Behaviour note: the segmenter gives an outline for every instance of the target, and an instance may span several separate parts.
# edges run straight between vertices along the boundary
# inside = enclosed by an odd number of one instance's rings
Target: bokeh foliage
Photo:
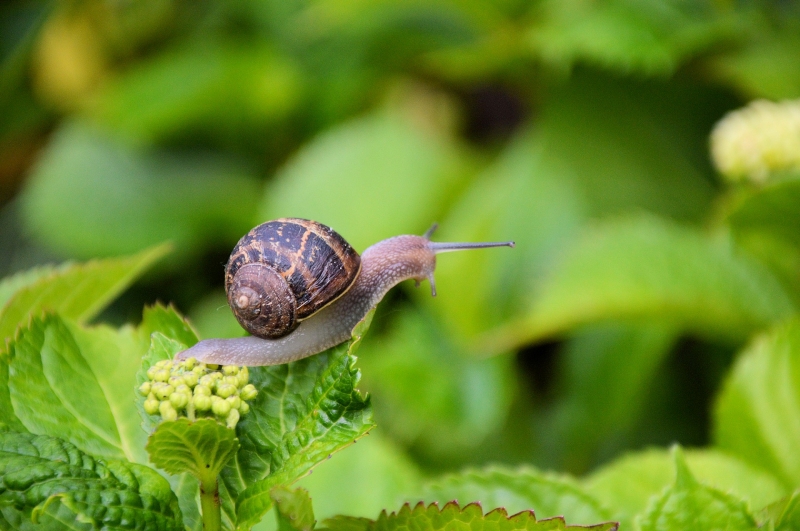
[[[776,390],[799,397],[791,370],[800,351],[791,325],[742,349],[756,337],[795,314],[800,301],[797,176],[790,174],[761,186],[725,183],[709,164],[708,133],[724,113],[756,98],[800,98],[800,4],[791,1],[647,0],[430,1],[141,0],[137,2],[17,0],[0,5],[0,267],[5,275],[44,262],[131,254],[168,240],[174,248],[168,259],[99,318],[116,324],[138,319],[143,302],[174,301],[205,337],[242,334],[224,306],[221,269],[235,241],[258,222],[281,216],[309,217],[333,226],[359,250],[396,233],[421,233],[438,220],[437,240],[515,239],[518,248],[441,256],[437,271],[438,297],[406,285],[382,305],[359,352],[364,388],[372,393],[378,429],[305,480],[321,518],[340,512],[372,517],[431,473],[496,462],[584,473],[627,450],[670,443],[719,446],[770,472],[788,489],[797,487],[798,467],[779,431],[798,422],[795,408],[770,417]],[[0,287],[8,296],[51,272],[41,268]],[[345,473],[357,488],[345,506],[333,507]],[[67,317],[88,320],[87,309]],[[670,460],[659,453],[657,469]]]

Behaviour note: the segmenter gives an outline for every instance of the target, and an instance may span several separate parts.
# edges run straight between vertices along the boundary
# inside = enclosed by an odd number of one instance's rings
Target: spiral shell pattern
[[[327,226],[309,220],[294,218],[282,218],[259,225],[246,234],[234,248],[226,268],[225,284],[231,306],[236,314],[236,302],[241,296],[238,292],[237,273],[254,269],[247,264],[259,264],[272,270],[285,282],[288,289],[276,290],[274,281],[263,284],[262,300],[272,300],[275,290],[293,294],[295,301],[293,310],[283,303],[263,306],[258,313],[259,324],[249,325],[250,317],[237,315],[237,319],[251,334],[264,338],[275,338],[288,334],[304,319],[312,315],[347,291],[359,274],[361,263],[360,255],[337,233]],[[249,288],[258,291],[259,287],[249,282]],[[279,315],[269,315],[270,312],[286,312]],[[276,274],[263,275],[275,278]]]

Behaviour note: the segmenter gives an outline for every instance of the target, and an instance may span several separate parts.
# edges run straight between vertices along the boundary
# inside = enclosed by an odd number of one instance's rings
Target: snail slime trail
[[[245,366],[275,365],[290,362],[318,353],[349,339],[353,328],[383,297],[392,287],[407,279],[428,280],[435,297],[434,273],[437,253],[494,247],[514,247],[514,242],[445,243],[430,241],[435,225],[424,236],[406,235],[396,236],[379,242],[366,249],[361,257],[336,231],[318,222],[295,218],[282,218],[259,225],[246,234],[235,247],[226,267],[225,284],[229,305],[239,323],[252,335],[244,338],[204,340],[177,355],[178,360],[193,357],[205,363]]]

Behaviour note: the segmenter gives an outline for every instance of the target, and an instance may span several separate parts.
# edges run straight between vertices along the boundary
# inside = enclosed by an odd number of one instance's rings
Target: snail
[[[366,249],[361,257],[336,231],[318,222],[296,218],[282,218],[259,225],[243,236],[234,249],[226,266],[225,283],[229,305],[240,324],[252,335],[240,338],[204,340],[177,355],[178,360],[193,357],[202,362],[227,365],[252,366],[283,364],[318,353],[349,339],[356,324],[374,307],[393,286],[406,279],[428,280],[435,297],[434,272],[437,254],[450,251],[506,246],[513,247],[515,242],[447,243],[429,241],[436,224],[422,236],[402,235],[383,240]]]

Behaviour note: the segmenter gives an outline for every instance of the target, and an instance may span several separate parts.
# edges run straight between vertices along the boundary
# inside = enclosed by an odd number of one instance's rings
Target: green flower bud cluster
[[[732,181],[745,180],[756,182],[765,182],[772,173],[784,171],[800,171],[800,100],[776,102],[758,100],[752,102],[745,107],[727,114],[715,127],[711,135],[711,154],[715,165],[720,173]]]
[[[140,394],[145,397],[144,408],[149,415],[158,415],[165,420],[175,420],[182,415],[192,420],[203,417],[214,417],[226,423],[229,428],[234,428],[242,415],[246,414],[250,408],[247,402],[257,397],[257,391],[253,385],[248,383],[249,377],[248,367],[222,366],[200,363],[193,357],[183,361],[161,360],[147,370],[147,380],[139,388]]]

